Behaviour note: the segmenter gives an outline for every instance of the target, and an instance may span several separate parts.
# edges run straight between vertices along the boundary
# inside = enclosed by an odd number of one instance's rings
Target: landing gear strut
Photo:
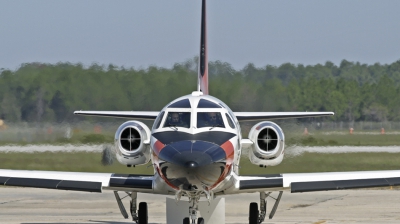
[[[139,205],[139,209],[137,212],[137,192],[133,192],[129,193],[130,192],[124,192],[128,195],[120,199],[120,197],[117,191],[114,191],[114,194],[117,201],[118,206],[121,212],[121,213],[125,219],[128,219],[128,215],[124,206],[122,202],[122,199],[129,196],[131,197],[130,206],[130,211],[132,216],[132,220],[139,224],[148,224],[148,214],[147,203],[145,202],[140,202]]]
[[[260,224],[264,221],[267,214],[266,209],[267,211],[267,200],[266,202],[267,197],[270,197],[275,200],[275,202],[268,219],[272,219],[276,211],[283,193],[283,191],[280,191],[277,198],[272,198],[274,197],[270,196],[271,192],[266,193],[264,192],[260,192],[260,210],[258,210],[258,204],[255,202],[250,203],[249,210],[249,223],[252,224]]]
[[[190,224],[189,222],[191,219],[191,224],[196,224],[198,208],[199,197],[197,196],[193,197],[190,197],[189,203],[191,203],[191,206],[189,208],[189,217],[184,219],[184,224]]]
[[[138,213],[136,212],[137,208],[137,192],[132,192],[130,196],[131,196],[130,207],[130,211],[132,216],[132,220],[136,222],[137,224],[139,220]]]
[[[199,194],[189,195],[189,204],[191,204],[189,208],[189,217],[184,218],[183,220],[183,224],[204,224],[205,222],[205,220],[201,217],[197,217],[199,200],[200,200],[200,196]],[[207,198],[210,199],[210,194],[207,194]]]

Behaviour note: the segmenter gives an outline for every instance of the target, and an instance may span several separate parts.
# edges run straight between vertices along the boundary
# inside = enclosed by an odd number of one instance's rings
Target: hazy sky
[[[153,0],[107,1],[62,1],[42,1],[0,0],[0,68],[17,69],[21,63],[34,62],[56,63],[69,61],[73,63],[80,62],[88,66],[94,62],[105,64],[113,63],[118,66],[145,68],[151,64],[168,68],[177,62],[182,62],[198,54],[200,35],[200,0],[179,0],[157,1]],[[279,65],[286,62],[308,64],[324,63],[329,60],[338,65],[342,59],[370,64],[376,63],[391,63],[400,59],[400,1],[336,0],[327,1],[317,0],[290,1],[244,0],[208,0],[207,5],[209,60],[219,60],[232,64],[235,69],[242,69],[249,61],[260,67],[268,64]]]

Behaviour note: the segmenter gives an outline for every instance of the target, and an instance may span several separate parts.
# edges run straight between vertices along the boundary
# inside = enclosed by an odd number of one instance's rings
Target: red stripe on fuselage
[[[157,155],[153,152],[153,161],[155,166],[156,166],[155,168],[160,177],[164,180],[167,185],[176,190],[179,190],[179,188],[168,181],[168,180],[163,174],[160,169],[159,159]]]
[[[226,154],[226,163],[225,168],[223,172],[217,181],[209,188],[207,189],[211,190],[224,180],[229,173],[230,169],[232,168],[232,164],[234,157],[234,148],[232,143],[229,140],[220,146],[225,152]]]
[[[153,147],[153,151],[158,155],[160,152],[165,146],[163,143],[158,140],[154,143]]]
[[[170,183],[167,178],[163,175],[160,169],[159,159],[158,155],[160,152],[165,146],[163,143],[158,140],[153,144],[153,162],[156,167],[155,167],[157,172],[162,179],[171,187],[176,190],[179,190],[179,188]]]
[[[220,147],[225,151],[226,157],[226,162],[227,164],[231,164],[233,162],[234,156],[234,148],[232,143],[229,140],[227,141],[223,144]]]

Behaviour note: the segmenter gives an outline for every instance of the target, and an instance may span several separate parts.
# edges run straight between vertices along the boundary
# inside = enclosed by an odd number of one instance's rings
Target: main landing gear
[[[119,210],[120,208],[121,213],[125,219],[128,219],[128,215],[124,206],[121,200],[129,196],[131,197],[130,206],[130,211],[132,216],[132,220],[139,224],[148,224],[148,214],[147,203],[145,202],[140,202],[139,205],[139,209],[137,212],[137,192],[133,192],[129,193],[130,192],[124,192],[128,195],[120,199],[120,197],[117,191],[113,191],[118,204]]]
[[[271,192],[266,193],[264,192],[260,192],[260,210],[258,210],[258,204],[255,202],[250,203],[249,210],[249,224],[260,224],[265,220],[266,214],[267,204],[266,197],[270,197],[274,199],[275,203],[270,213],[269,218],[270,219],[272,219],[276,211],[282,196],[283,191],[280,191],[277,198],[273,198],[274,197],[270,196]]]

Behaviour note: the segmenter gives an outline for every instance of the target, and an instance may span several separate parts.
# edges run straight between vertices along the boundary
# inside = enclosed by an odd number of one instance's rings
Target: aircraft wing
[[[368,171],[346,172],[332,172],[310,173],[301,173],[281,174],[271,175],[239,176],[238,178],[239,182],[238,191],[231,193],[257,192],[262,191],[267,191],[283,189],[289,189],[291,193],[306,192],[319,191],[336,190],[361,188],[382,187],[396,186],[400,185],[400,170],[391,170],[389,171]]]
[[[139,175],[123,174],[101,173],[68,172],[54,171],[36,171],[0,169],[0,185],[9,186],[40,188],[91,192],[102,192],[102,190],[111,190],[128,189],[132,191],[148,193],[153,191],[153,187],[154,175]]]
[[[239,121],[246,121],[259,120],[278,119],[299,118],[313,117],[328,116],[333,116],[335,112],[234,112],[234,114]]]
[[[95,116],[110,117],[123,118],[142,119],[155,119],[158,115],[161,112],[155,111],[75,111],[74,114],[78,115]]]

